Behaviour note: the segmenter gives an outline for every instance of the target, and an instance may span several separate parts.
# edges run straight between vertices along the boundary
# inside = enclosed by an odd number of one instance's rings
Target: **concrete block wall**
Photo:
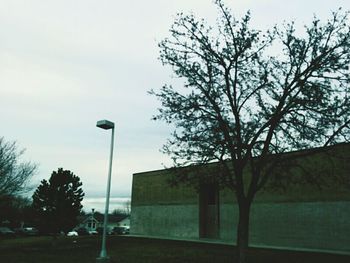
[[[350,201],[345,202],[316,202],[294,203],[257,203],[252,206],[250,225],[250,245],[256,246],[301,249],[311,249],[350,253]],[[131,234],[171,238],[195,239],[199,238],[199,217],[198,205],[145,205],[133,207],[131,219]],[[236,237],[236,227],[238,223],[238,212],[237,205],[231,204],[222,204],[220,208],[220,240],[232,243],[235,243]]]
[[[332,181],[335,175],[340,175],[348,179],[350,168],[350,144],[343,144],[332,149],[332,154],[309,156],[312,160],[308,162],[308,166],[314,173],[324,177],[330,185],[321,190],[313,185],[293,185],[285,191],[278,193],[267,187],[264,191],[258,193],[251,209],[250,234],[250,245],[302,249],[312,249],[343,252],[350,253],[350,194],[349,189]],[[165,170],[134,174],[133,181],[131,212],[131,233],[139,235],[175,238],[192,239],[199,238],[199,196],[194,188],[184,185],[173,187],[168,184],[169,171]],[[221,189],[219,199],[219,232],[220,240],[231,243],[236,241],[236,229],[238,222],[238,209],[233,191],[227,189]],[[332,155],[337,155],[336,159],[331,162],[326,162]],[[209,169],[208,172],[216,172]]]
[[[338,201],[336,202],[323,202],[283,203],[258,203],[253,205],[251,210],[250,231],[250,245],[273,247],[281,247],[297,249],[311,249],[344,252],[350,253],[350,201]],[[225,204],[221,206],[220,239],[235,243],[236,237],[236,227],[238,223],[238,210],[237,205],[231,204]]]
[[[132,207],[131,220],[131,234],[151,236],[159,236],[175,238],[194,239],[198,238],[199,232],[198,223],[199,221],[198,214],[199,216],[198,205],[144,205]]]

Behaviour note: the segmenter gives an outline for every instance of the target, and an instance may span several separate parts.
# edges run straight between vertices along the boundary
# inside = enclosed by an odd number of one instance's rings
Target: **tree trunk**
[[[239,206],[239,220],[237,228],[237,263],[247,263],[246,259],[247,255],[249,240],[249,223],[250,207],[250,203],[248,202],[242,202]]]

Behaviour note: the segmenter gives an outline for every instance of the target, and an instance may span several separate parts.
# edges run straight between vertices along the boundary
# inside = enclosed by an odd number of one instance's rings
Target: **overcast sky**
[[[39,164],[37,173],[31,182],[36,185],[43,179],[48,179],[52,171],[60,167],[70,170],[81,178],[87,199],[102,196],[105,192],[109,152],[110,132],[95,127],[97,120],[108,119],[116,123],[115,154],[113,164],[112,191],[111,195],[115,197],[131,196],[132,173],[164,168],[162,164],[170,165],[169,158],[158,151],[172,130],[164,124],[150,120],[159,105],[155,99],[147,94],[148,90],[160,88],[164,84],[173,82],[171,70],[162,66],[158,59],[158,42],[168,35],[168,31],[177,12],[193,12],[199,17],[204,17],[211,23],[215,22],[217,11],[211,0],[153,0],[143,1],[99,0],[0,0],[0,135],[8,141],[17,141],[19,146],[27,149],[24,158]],[[252,14],[252,23],[261,29],[269,28],[283,21],[295,20],[299,26],[311,21],[313,14],[323,19],[329,17],[332,10],[342,7],[346,10],[350,10],[350,0],[226,0],[227,5],[231,7],[234,13],[238,17],[250,9]]]

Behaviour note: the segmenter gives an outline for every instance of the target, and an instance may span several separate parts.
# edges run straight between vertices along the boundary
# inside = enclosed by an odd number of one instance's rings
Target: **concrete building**
[[[326,152],[313,152],[307,157],[303,157],[302,162],[306,164],[312,172],[311,176],[322,176],[324,183],[322,188],[307,184],[291,185],[284,191],[273,191],[268,187],[257,195],[251,209],[250,232],[250,246],[256,246],[329,251],[343,253],[350,253],[350,144],[341,144],[327,148]],[[192,239],[211,239],[229,243],[235,243],[238,218],[238,209],[233,192],[228,189],[219,189],[216,185],[204,184],[197,190],[190,186],[181,185],[176,187],[171,187],[168,182],[171,175],[167,169],[133,174],[131,209],[131,234],[168,238]],[[216,167],[210,164],[207,169],[214,172],[211,166]],[[298,174],[297,169],[291,169],[292,173]]]

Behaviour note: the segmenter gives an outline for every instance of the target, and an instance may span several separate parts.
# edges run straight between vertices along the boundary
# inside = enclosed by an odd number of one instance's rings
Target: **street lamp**
[[[110,121],[106,120],[101,120],[97,122],[96,126],[103,129],[107,130],[112,129],[111,138],[110,154],[109,165],[108,178],[107,185],[105,209],[104,218],[103,234],[102,241],[102,246],[101,250],[100,255],[96,260],[96,263],[109,262],[109,257],[107,256],[106,247],[106,236],[107,232],[108,214],[109,207],[110,191],[111,182],[112,162],[113,156],[114,134],[114,123]]]

